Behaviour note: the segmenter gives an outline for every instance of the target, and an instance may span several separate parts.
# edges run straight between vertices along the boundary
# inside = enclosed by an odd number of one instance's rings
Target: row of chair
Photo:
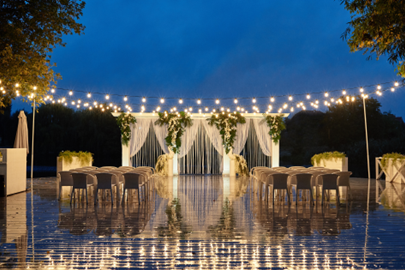
[[[285,190],[287,191],[288,202],[290,203],[290,195],[292,192],[293,187],[295,187],[296,193],[296,203],[298,203],[298,198],[299,190],[309,190],[310,194],[311,202],[314,203],[313,194],[313,188],[315,188],[316,193],[315,198],[318,198],[318,188],[322,187],[322,205],[324,200],[325,191],[333,189],[336,190],[336,195],[339,204],[340,197],[339,192],[339,187],[343,186],[347,188],[349,196],[350,194],[350,182],[349,178],[352,173],[350,172],[343,172],[322,167],[313,167],[307,168],[299,166],[289,167],[291,168],[281,167],[270,168],[264,167],[253,167],[250,172],[251,177],[257,179],[260,185],[260,197],[264,185],[266,200],[268,199],[268,192],[270,188],[273,188],[273,203],[274,201],[274,191],[278,189]]]
[[[88,203],[87,189],[92,186],[94,190],[94,202],[96,205],[98,198],[98,190],[110,190],[111,196],[111,204],[114,200],[113,189],[115,187],[117,191],[118,201],[120,194],[119,189],[122,185],[122,204],[124,200],[126,190],[131,189],[138,189],[138,201],[140,204],[141,196],[141,189],[143,189],[143,199],[148,196],[148,191],[151,186],[150,182],[155,174],[153,167],[140,167],[122,166],[118,168],[110,166],[98,168],[90,166],[81,168],[73,169],[69,171],[62,171],[58,173],[59,183],[59,200],[60,198],[63,185],[72,187],[71,198],[71,203],[75,195],[75,190],[80,189],[85,190],[86,196],[86,203]]]

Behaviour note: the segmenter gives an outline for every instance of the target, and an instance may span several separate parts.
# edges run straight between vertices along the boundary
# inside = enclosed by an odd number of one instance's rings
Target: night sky
[[[165,97],[200,98],[247,97],[297,94],[302,93],[334,90],[400,80],[386,58],[368,60],[361,52],[351,53],[347,44],[341,38],[351,16],[338,1],[299,1],[185,1],[181,0],[118,1],[87,1],[81,21],[86,27],[84,35],[65,36],[67,46],[56,48],[51,59],[59,65],[54,69],[64,77],[56,86],[75,90],[132,95]],[[384,110],[405,117],[405,110],[399,100],[405,97],[404,90],[384,94],[380,99]],[[23,106],[21,102],[14,102],[13,111]],[[139,99],[130,101],[139,104]]]

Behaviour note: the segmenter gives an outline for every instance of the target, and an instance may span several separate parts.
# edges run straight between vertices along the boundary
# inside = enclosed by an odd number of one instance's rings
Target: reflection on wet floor
[[[180,176],[172,178],[157,178],[145,201],[139,204],[136,193],[130,194],[124,205],[120,205],[118,199],[111,205],[109,197],[104,198],[99,194],[100,204],[94,205],[94,198],[90,196],[88,205],[82,198],[70,206],[69,188],[62,189],[62,201],[57,201],[57,186],[54,178],[34,179],[34,197],[29,193],[22,193],[0,199],[0,268],[23,268],[68,269],[87,268],[105,269],[116,268],[141,269],[317,269],[383,268],[405,269],[405,185],[372,181],[368,194],[368,179],[352,179],[353,201],[342,200],[338,206],[332,194],[330,201],[322,206],[319,200],[313,205],[307,200],[289,205],[286,201],[267,201],[261,198],[253,179],[246,178],[233,178],[218,176]]]

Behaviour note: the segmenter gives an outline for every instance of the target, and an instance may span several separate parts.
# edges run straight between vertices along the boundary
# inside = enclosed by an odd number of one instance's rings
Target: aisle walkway
[[[313,208],[306,202],[289,207],[286,203],[267,204],[257,199],[257,195],[251,193],[251,179],[233,179],[216,176],[180,176],[173,179],[164,179],[157,181],[154,193],[149,200],[138,205],[136,197],[132,196],[126,207],[106,202],[95,207],[91,197],[88,206],[80,202],[70,208],[68,190],[64,190],[60,203],[57,199],[55,178],[34,179],[34,198],[30,192],[15,195],[0,199],[0,268],[69,269],[107,269],[116,268],[139,269],[346,269],[380,268],[405,269],[405,186],[384,184],[385,190],[376,194],[375,180],[371,181],[370,195],[368,192],[367,179],[352,179],[354,200],[337,206],[333,200],[322,207],[318,202]]]

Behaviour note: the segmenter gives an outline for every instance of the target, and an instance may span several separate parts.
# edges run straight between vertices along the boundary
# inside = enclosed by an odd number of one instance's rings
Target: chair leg
[[[273,197],[272,195],[273,205],[273,210],[274,208],[274,191],[275,191],[273,186],[272,191],[272,193]]]
[[[141,187],[138,187],[138,203],[140,206],[140,199]]]
[[[123,188],[123,192],[122,196],[121,205],[124,206],[125,190],[125,188]]]
[[[322,191],[321,198],[322,196],[322,201],[321,205],[323,205],[324,199],[324,190],[322,186]]]
[[[296,187],[296,206],[298,203],[298,195],[299,191]],[[292,189],[291,188],[291,190],[292,190]]]
[[[339,187],[337,187],[336,192],[336,196],[337,198],[336,199],[338,204],[340,204],[340,198]]]
[[[94,205],[96,205],[98,200],[98,187],[95,192],[94,199]]]
[[[114,198],[113,199],[113,194],[112,187],[110,188],[111,198],[111,204],[113,204]]]
[[[286,189],[287,197],[289,206],[290,205],[291,205],[290,195],[288,189]]]
[[[86,197],[86,204],[88,204],[88,197],[87,188],[85,189]]]
[[[310,200],[314,206],[314,201],[312,191],[312,187],[310,190],[309,188],[310,194],[310,196],[311,200]]]
[[[61,194],[62,186],[59,182],[59,193],[58,200],[62,199],[61,198]]]
[[[72,204],[72,200],[74,195],[75,188],[73,186],[71,194],[70,204]]]

